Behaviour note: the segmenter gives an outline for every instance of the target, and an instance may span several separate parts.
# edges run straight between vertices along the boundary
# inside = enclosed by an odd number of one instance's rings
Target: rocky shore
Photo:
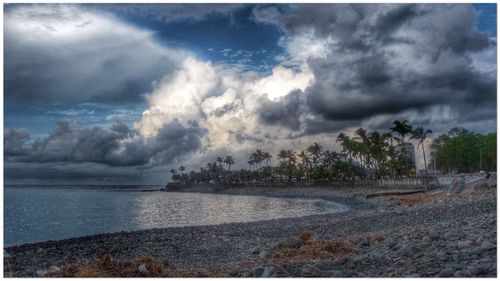
[[[193,267],[208,268],[223,268],[217,275],[244,277],[295,276],[317,277],[321,276],[344,277],[385,277],[426,276],[444,277],[461,276],[496,276],[496,188],[476,190],[458,194],[441,191],[403,196],[365,198],[363,194],[372,193],[381,190],[365,189],[334,189],[326,187],[308,187],[272,188],[261,187],[250,189],[230,189],[217,191],[228,194],[248,194],[285,197],[322,198],[351,205],[351,211],[345,213],[320,215],[245,223],[235,223],[211,226],[182,227],[97,235],[63,240],[23,245],[6,248],[11,257],[4,260],[4,275],[25,277],[56,274],[65,265],[88,260],[108,254],[119,260],[128,260],[149,256],[159,261],[167,261],[181,269]],[[350,251],[334,247],[338,241],[348,241]],[[311,252],[306,252],[316,244],[330,247]],[[312,234],[311,240],[297,238],[305,232]],[[189,190],[193,192],[208,192],[203,190]],[[290,255],[285,260],[282,255]],[[199,274],[193,271],[193,277]]]

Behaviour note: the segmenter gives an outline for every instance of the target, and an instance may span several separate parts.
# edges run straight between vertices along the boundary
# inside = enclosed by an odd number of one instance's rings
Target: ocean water
[[[323,213],[340,212],[346,210],[346,206],[323,200],[287,199],[251,196],[167,192],[159,191],[151,191],[158,187],[147,186],[143,187],[69,186],[5,186],[4,191],[4,242],[6,246],[33,242],[62,239],[94,234],[179,226],[206,225],[234,222],[245,222],[280,218],[304,216]]]

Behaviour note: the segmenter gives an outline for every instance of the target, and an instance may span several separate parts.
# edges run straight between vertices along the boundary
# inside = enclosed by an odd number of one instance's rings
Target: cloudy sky
[[[183,165],[193,170],[218,156],[234,155],[237,167],[245,167],[249,152],[258,148],[275,153],[281,148],[303,149],[313,142],[320,142],[325,148],[336,149],[335,136],[342,131],[349,133],[360,127],[376,130],[387,130],[395,119],[406,120],[433,130],[436,135],[458,125],[477,132],[496,131],[496,4],[465,4],[429,5],[395,4],[312,4],[308,5],[238,4],[83,4],[45,5],[5,4],[4,10],[4,170],[6,183],[106,183],[161,184],[169,179],[168,169]]]

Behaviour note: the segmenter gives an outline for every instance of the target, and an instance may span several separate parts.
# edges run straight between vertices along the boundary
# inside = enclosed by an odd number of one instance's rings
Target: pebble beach
[[[4,275],[17,277],[50,276],[68,264],[92,259],[107,254],[118,260],[128,260],[148,256],[160,261],[167,261],[180,267],[224,268],[219,276],[246,277],[452,277],[496,277],[496,207],[496,188],[483,189],[461,194],[450,193],[445,190],[427,191],[429,200],[408,204],[404,196],[400,198],[384,196],[367,199],[362,195],[379,191],[372,188],[355,188],[334,189],[326,187],[259,187],[255,188],[234,188],[217,191],[226,194],[260,195],[281,197],[316,198],[335,201],[349,206],[348,212],[244,223],[234,223],[218,225],[181,227],[96,235],[62,240],[20,245],[5,249],[11,257],[4,259]],[[320,256],[307,259],[299,258],[286,263],[277,260],[276,250],[285,247],[297,248],[297,242],[302,243],[298,237],[306,231],[316,239],[348,239],[357,250],[341,255]],[[215,192],[207,189],[191,190],[187,192]],[[375,241],[369,237],[378,237]]]

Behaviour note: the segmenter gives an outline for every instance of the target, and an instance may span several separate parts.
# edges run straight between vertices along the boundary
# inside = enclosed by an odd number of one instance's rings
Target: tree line
[[[392,125],[390,132],[382,133],[375,130],[370,132],[362,128],[357,129],[352,137],[340,132],[334,141],[340,145],[341,151],[334,151],[324,150],[321,144],[315,142],[304,150],[298,152],[291,149],[281,149],[276,156],[276,164],[272,167],[273,156],[268,152],[258,149],[250,155],[247,162],[248,167],[232,171],[235,161],[232,156],[218,157],[213,162],[209,162],[198,171],[192,171],[185,173],[185,167],[180,167],[178,173],[176,169],[171,170],[173,180],[186,183],[211,182],[215,183],[284,182],[324,182],[336,180],[399,178],[415,176],[416,165],[411,158],[409,149],[414,149],[413,145],[407,146],[410,141],[416,142],[416,149],[422,153],[424,162],[424,176],[429,176],[427,159],[424,144],[425,140],[432,134],[431,130],[420,127],[413,128],[407,121],[395,120]],[[441,135],[432,141],[429,166],[436,166],[437,170],[445,172],[472,172],[481,169],[491,170],[496,169],[496,132],[485,135],[475,134],[462,128],[454,128],[447,134]]]

